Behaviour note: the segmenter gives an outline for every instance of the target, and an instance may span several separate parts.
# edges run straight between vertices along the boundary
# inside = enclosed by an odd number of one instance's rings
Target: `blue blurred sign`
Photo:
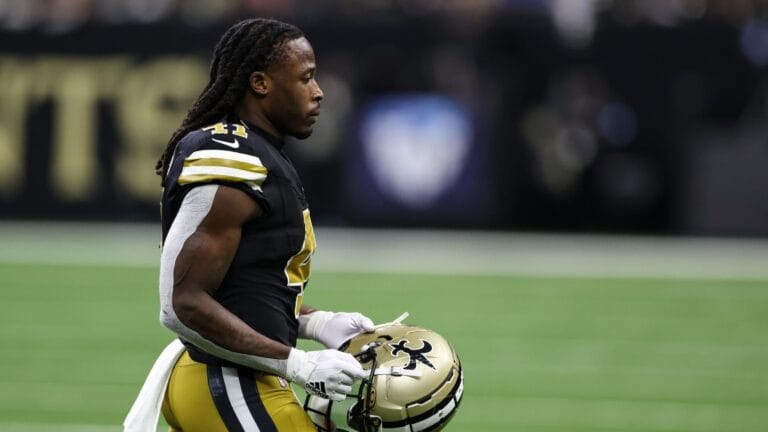
[[[349,152],[346,175],[347,203],[358,222],[378,223],[385,219],[391,223],[441,225],[445,223],[480,223],[487,213],[489,200],[486,164],[487,154],[477,140],[476,127],[471,114],[463,104],[445,96],[425,94],[408,94],[387,96],[375,99],[363,109],[351,143],[353,147]]]

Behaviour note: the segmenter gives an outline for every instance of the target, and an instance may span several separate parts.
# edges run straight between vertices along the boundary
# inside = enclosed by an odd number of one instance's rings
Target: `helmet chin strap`
[[[376,325],[375,328],[378,328],[386,326],[395,325],[401,324],[409,315],[409,312],[405,312],[402,314],[394,320],[392,321]]]
[[[376,368],[373,372],[373,376],[380,375],[403,376],[413,377],[417,378],[422,376],[422,373],[415,370],[408,370],[398,366],[394,366],[390,367],[386,367]]]

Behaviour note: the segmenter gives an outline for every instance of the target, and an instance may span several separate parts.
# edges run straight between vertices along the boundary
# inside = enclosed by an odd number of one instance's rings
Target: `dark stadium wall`
[[[317,133],[307,142],[289,146],[313,204],[313,219],[324,225],[384,226],[730,235],[768,235],[768,217],[758,215],[768,207],[768,196],[756,184],[765,184],[762,167],[768,166],[768,153],[759,150],[760,133],[749,133],[765,113],[756,108],[755,95],[764,77],[740,55],[738,29],[706,21],[676,29],[639,25],[630,27],[600,26],[590,47],[576,49],[561,45],[547,22],[499,20],[476,32],[462,32],[442,22],[389,22],[382,26],[362,26],[355,22],[313,23],[303,25],[315,45],[327,98]],[[152,171],[156,157],[207,78],[207,60],[221,28],[168,25],[88,27],[60,36],[33,32],[3,32],[0,41],[0,219],[155,221],[158,215],[159,181]],[[702,129],[726,139],[702,137]]]

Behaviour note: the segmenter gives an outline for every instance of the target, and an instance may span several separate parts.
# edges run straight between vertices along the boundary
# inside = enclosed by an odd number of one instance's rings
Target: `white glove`
[[[367,375],[359,363],[352,355],[332,349],[306,352],[292,347],[287,360],[287,379],[303,386],[308,393],[336,401],[343,401],[352,390],[352,385],[355,380],[363,378]]]
[[[299,317],[299,337],[318,341],[329,348],[337,348],[347,340],[353,336],[361,332],[374,330],[374,324],[371,319],[359,313],[316,311]]]

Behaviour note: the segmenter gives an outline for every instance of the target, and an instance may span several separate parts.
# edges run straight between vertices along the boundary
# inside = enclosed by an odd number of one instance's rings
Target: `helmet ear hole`
[[[364,365],[371,362],[375,360],[376,356],[375,349],[379,347],[381,344],[377,342],[372,342],[363,346],[360,352],[353,355],[360,363]]]

